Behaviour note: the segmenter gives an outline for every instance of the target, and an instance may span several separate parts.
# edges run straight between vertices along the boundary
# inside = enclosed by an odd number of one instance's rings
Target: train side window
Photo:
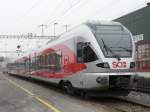
[[[45,66],[45,55],[43,55],[42,58],[43,66]]]
[[[77,59],[79,63],[83,63],[84,62],[85,63],[95,61],[98,59],[97,56],[93,50],[90,46],[90,43],[88,42],[82,43],[84,42],[81,42],[77,43]]]
[[[45,55],[45,65],[47,65],[47,55]]]
[[[58,51],[52,52],[47,56],[49,57],[48,62],[49,64],[48,65],[52,71],[56,71],[60,70],[61,66],[62,59],[62,55],[61,50],[56,50]]]
[[[42,65],[42,54],[40,57],[40,65]]]
[[[36,59],[36,66],[38,70],[40,67],[40,56],[37,56]]]

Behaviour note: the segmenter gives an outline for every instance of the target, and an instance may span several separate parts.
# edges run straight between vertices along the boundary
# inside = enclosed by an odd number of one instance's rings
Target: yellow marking
[[[40,98],[36,96],[35,95],[35,99],[36,99],[40,102],[45,105],[49,108],[53,110],[55,112],[61,112],[49,103]]]
[[[36,112],[36,110],[34,109],[30,110],[33,112]]]
[[[24,88],[15,82],[4,76],[3,76],[6,80],[15,86],[21,89],[25,92],[31,96],[44,105],[55,112],[62,112],[56,108],[49,103],[50,102],[45,101],[31,92],[28,90]]]
[[[5,77],[4,78],[17,87],[21,89],[27,93],[28,94],[32,96],[34,96],[34,94],[29,91],[16,83],[13,81]]]

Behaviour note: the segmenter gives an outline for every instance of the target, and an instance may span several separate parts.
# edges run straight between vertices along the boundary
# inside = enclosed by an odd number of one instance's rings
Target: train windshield
[[[101,48],[106,58],[107,57],[115,57],[119,59],[121,57],[131,57],[132,55],[132,41],[129,33],[123,30],[122,26],[117,25],[115,26],[109,25],[103,26],[105,25],[99,25],[101,26],[96,26],[95,29],[94,33],[99,45],[100,45]]]

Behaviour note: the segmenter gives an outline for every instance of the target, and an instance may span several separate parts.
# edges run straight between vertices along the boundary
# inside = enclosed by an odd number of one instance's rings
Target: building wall
[[[135,57],[136,63],[136,70],[140,72],[150,72],[150,41],[140,41],[136,43],[136,59]]]
[[[144,34],[144,40],[150,40],[150,6],[147,6],[141,9],[136,11],[124,16],[114,20],[120,22],[128,28],[132,33],[134,35]]]

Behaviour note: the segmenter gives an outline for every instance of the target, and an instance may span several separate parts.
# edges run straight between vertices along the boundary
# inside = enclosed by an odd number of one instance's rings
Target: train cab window
[[[97,56],[93,50],[90,46],[90,43],[88,42],[82,43],[84,42],[81,42],[77,43],[77,59],[79,63],[83,63],[84,62],[85,63],[95,61],[98,59]]]

